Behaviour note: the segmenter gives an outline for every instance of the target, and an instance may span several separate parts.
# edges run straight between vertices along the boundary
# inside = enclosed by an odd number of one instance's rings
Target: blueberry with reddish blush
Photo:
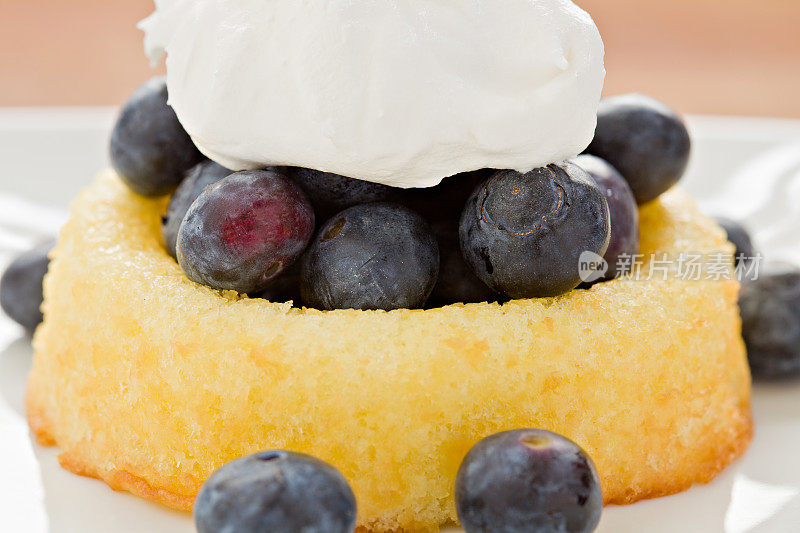
[[[51,240],[36,247],[22,254],[12,261],[5,271],[0,279],[0,305],[7,315],[23,327],[31,334],[44,319],[40,308],[43,302],[43,281],[49,266],[49,252],[53,249],[55,242]]]
[[[324,221],[344,209],[361,204],[395,200],[398,196],[400,189],[377,183],[351,178],[336,174],[298,167],[287,167],[286,171],[288,175],[307,195],[320,222]]]
[[[691,140],[685,124],[675,111],[655,99],[640,94],[628,94],[602,100],[599,107],[595,138],[585,152],[604,159],[620,172],[629,184],[638,203],[642,204],[653,200],[678,182],[683,175],[688,164],[691,148]]]
[[[217,182],[232,173],[232,171],[212,161],[207,160],[193,167],[187,172],[185,177],[173,194],[169,203],[166,214],[162,219],[162,233],[166,250],[171,256],[176,257],[176,248],[178,231],[183,220],[191,205],[200,195],[207,186]]]
[[[482,281],[478,278],[464,259],[460,249],[458,231],[458,219],[434,221],[431,225],[438,244],[440,256],[440,269],[437,282],[427,302],[427,307],[439,307],[457,303],[494,302],[498,300],[499,295],[493,291]]]
[[[750,235],[746,228],[740,223],[726,217],[715,217],[716,221],[723,229],[726,233],[727,238],[735,247],[735,258],[737,267],[743,267],[751,264],[756,254]]]
[[[592,155],[581,155],[572,161],[586,171],[596,182],[605,196],[609,208],[610,222],[610,237],[608,247],[603,257],[608,264],[608,269],[604,278],[609,279],[626,274],[630,269],[632,256],[638,253],[639,245],[639,221],[638,206],[631,190],[624,178],[614,167],[604,160]]]
[[[277,450],[262,452],[240,458],[226,464],[213,473],[203,485],[198,493],[193,512],[198,533],[298,533],[352,533],[356,525],[357,513],[355,496],[346,479],[332,466],[313,457],[303,454]]]
[[[460,221],[460,245],[465,259],[480,279],[496,292],[514,299],[556,296],[576,288],[581,282],[580,257],[586,251],[602,256],[608,247],[610,230],[608,205],[600,188],[584,170],[569,162],[540,167],[524,174],[514,171],[499,171],[479,186],[468,200]]]
[[[577,444],[562,436],[548,431],[536,429],[522,429],[499,433],[488,437],[477,443],[464,458],[457,475],[455,485],[455,499],[458,518],[466,533],[506,533],[531,532],[590,533],[597,527],[602,512],[603,500],[598,473],[591,459]]]
[[[436,240],[428,223],[419,215],[400,205],[388,203],[376,203],[357,206],[345,210],[333,217],[321,227],[303,258],[301,289],[304,305],[321,309],[383,309],[418,308],[424,305],[433,288],[439,272],[439,255]]]
[[[746,346],[749,363],[754,378],[769,380],[791,378],[800,376],[800,268],[785,263],[766,264],[755,278],[745,279],[742,285],[739,301],[742,323],[742,333]]]
[[[243,293],[254,293],[264,290],[270,282],[290,266],[304,251],[313,233],[314,225],[314,212],[303,191],[290,180],[276,170],[238,172],[232,174],[205,189],[189,209],[179,229],[177,248],[178,262],[188,277],[194,281],[216,289],[234,290]]]
[[[204,159],[180,123],[173,109],[168,104],[166,78],[159,77],[150,80],[138,88],[123,107],[114,127],[110,143],[110,157],[112,165],[123,181],[135,193],[146,196],[159,196],[169,193],[177,187],[187,170]]]

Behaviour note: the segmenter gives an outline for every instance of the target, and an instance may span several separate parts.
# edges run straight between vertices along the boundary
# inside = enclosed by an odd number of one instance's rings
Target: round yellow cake
[[[45,283],[44,321],[34,338],[35,357],[27,394],[30,425],[41,443],[59,445],[63,467],[176,508],[189,510],[203,481],[223,463],[260,449],[281,448],[309,453],[333,464],[350,480],[358,500],[360,525],[371,530],[433,531],[456,520],[452,491],[457,468],[470,446],[491,433],[519,427],[542,427],[568,436],[590,453],[599,470],[606,502],[619,504],[676,492],[711,479],[745,449],[751,435],[750,384],[737,307],[738,283],[732,280],[686,281],[673,272],[647,280],[619,279],[554,298],[452,306],[429,310],[364,311],[342,310],[323,312],[216,291],[189,281],[162,246],[159,221],[168,199],[146,199],[130,193],[113,173],[107,172],[74,202],[69,222],[63,227]],[[643,270],[650,266],[650,253],[722,253],[729,264],[732,250],[722,231],[679,191],[673,190],[641,209]]]

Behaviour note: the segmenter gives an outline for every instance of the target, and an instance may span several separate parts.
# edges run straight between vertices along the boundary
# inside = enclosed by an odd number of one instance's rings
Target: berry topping
[[[355,527],[357,514],[355,497],[345,478],[333,466],[307,455],[284,451],[264,451],[235,460],[223,466],[211,475],[199,491],[194,507],[194,517],[198,533],[266,533],[352,533]]]
[[[629,184],[638,203],[642,204],[654,199],[678,182],[684,173],[688,163],[691,147],[690,136],[683,121],[672,109],[652,98],[636,94],[629,94],[601,100],[598,112],[598,121],[594,139],[586,151],[607,161],[622,174]]]
[[[465,261],[460,249],[458,233],[458,218],[454,220],[446,220],[433,222],[432,227],[437,240],[440,254],[440,270],[437,282],[427,302],[427,307],[439,307],[456,303],[492,302],[498,300],[498,295],[476,276],[472,269]]]
[[[192,203],[196,200],[206,187],[233,173],[219,164],[207,160],[198,164],[188,171],[185,177],[173,194],[166,213],[162,220],[162,232],[166,250],[171,256],[176,257],[176,247],[178,231],[183,220]]]
[[[275,170],[237,172],[207,187],[190,207],[179,230],[177,245],[177,255],[179,264],[190,279],[217,289],[227,289],[245,293],[259,292],[297,259],[306,247],[313,233],[314,213],[304,193],[291,181]]]
[[[302,282],[302,296],[305,304],[320,309],[382,309],[417,308],[423,306],[435,284],[439,269],[438,245],[430,227],[422,217],[402,206],[388,203],[376,203],[352,207],[336,215],[322,226],[303,259]]]
[[[475,171],[462,173],[443,179],[438,185],[427,188],[402,189],[400,203],[418,213],[431,223],[438,222],[458,221],[467,200],[478,185],[495,172],[493,170],[484,169]]]
[[[542,532],[587,533],[594,531],[599,522],[603,503],[599,477],[592,461],[579,446],[564,437],[548,431],[535,429],[522,429],[495,434],[480,441],[470,450],[460,466],[455,483],[455,495],[457,514],[466,533]]]
[[[566,162],[536,169],[524,174],[513,171],[499,171],[477,188],[466,204],[460,223],[460,242],[463,255],[481,280],[494,290],[511,298],[525,298],[555,296],[573,289],[581,283],[580,260],[582,254],[589,252],[602,256],[607,248],[610,230],[608,205],[599,187],[587,173],[572,163]]]
[[[306,193],[320,221],[326,220],[335,214],[347,208],[360,204],[393,200],[398,197],[400,190],[389,186],[305,168],[292,167],[287,169],[288,174]]]
[[[609,266],[604,278],[609,279],[625,274],[631,263],[631,257],[639,251],[639,221],[638,208],[632,192],[628,184],[618,171],[607,162],[595,156],[589,155],[583,155],[576,158],[573,162],[589,173],[598,185],[605,196],[609,209],[611,231],[608,247],[603,257]],[[622,271],[617,267],[622,266]]]
[[[731,219],[723,217],[714,217],[718,224],[725,230],[728,240],[736,247],[735,256],[737,267],[751,263],[756,253],[750,235],[743,225]]]
[[[43,317],[40,307],[43,301],[43,279],[48,269],[49,263],[48,253],[54,248],[54,241],[49,241],[17,257],[7,268],[0,279],[0,304],[8,316],[21,325],[31,334],[42,321]]]
[[[110,146],[110,154],[112,166],[132,191],[145,196],[158,196],[169,193],[180,183],[186,171],[204,158],[181,125],[174,111],[167,103],[167,86],[164,78],[154,78],[139,87],[123,107],[113,130]]]
[[[742,331],[753,376],[757,378],[772,379],[800,376],[800,268],[784,264],[767,265],[756,279],[746,279],[743,283],[739,301],[742,321]]]
[[[259,298],[267,300],[271,302],[282,303],[292,301],[297,307],[302,301],[300,289],[301,279],[301,267],[302,261],[298,260],[277,277],[270,281],[266,288],[260,292],[251,296],[254,298]]]

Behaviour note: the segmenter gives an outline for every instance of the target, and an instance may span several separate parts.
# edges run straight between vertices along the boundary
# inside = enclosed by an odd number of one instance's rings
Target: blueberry
[[[629,184],[639,204],[651,201],[677,183],[684,173],[687,166],[691,149],[691,140],[683,120],[671,109],[657,100],[639,94],[629,94],[601,100],[598,112],[598,121],[594,139],[586,151],[607,161],[622,174]]]
[[[271,302],[282,303],[292,301],[295,305],[299,305],[302,301],[300,289],[301,279],[301,261],[298,260],[290,266],[278,276],[269,282],[266,288],[251,297],[265,299]]]
[[[717,223],[725,230],[728,240],[736,246],[735,256],[737,267],[741,266],[745,266],[752,263],[756,253],[750,236],[747,230],[740,223],[725,217],[715,217]]]
[[[497,301],[498,295],[479,279],[464,259],[460,249],[458,233],[458,219],[437,221],[432,223],[432,228],[438,244],[440,256],[440,272],[436,283],[427,303],[427,307],[438,307],[458,303],[491,302]]]
[[[199,491],[194,507],[194,517],[198,533],[353,533],[357,518],[355,497],[345,478],[333,466],[307,455],[283,451],[265,451],[235,460],[225,465],[212,474]]]
[[[609,266],[604,278],[609,279],[627,273],[633,255],[638,253],[639,246],[639,223],[638,206],[629,185],[617,170],[607,162],[595,156],[589,155],[583,155],[576,158],[573,162],[586,171],[596,182],[605,196],[609,209],[611,231],[608,247],[603,257]]]
[[[43,318],[40,308],[43,302],[43,279],[48,269],[49,263],[48,253],[53,249],[55,242],[51,240],[17,257],[7,268],[0,279],[0,304],[8,316],[21,325],[31,334],[41,322]]]
[[[466,533],[588,533],[595,530],[599,522],[603,503],[599,477],[592,461],[579,446],[562,436],[548,431],[536,429],[523,429],[499,433],[483,439],[470,450],[460,466],[455,483],[455,495],[457,514]]]
[[[185,172],[204,158],[197,149],[167,102],[167,88],[165,78],[159,77],[150,80],[138,88],[123,107],[114,127],[110,144],[110,154],[112,166],[132,191],[145,196],[159,196],[171,192],[180,182]]]
[[[608,205],[601,190],[587,173],[572,163],[565,162],[535,169],[525,174],[513,171],[499,171],[479,186],[468,200],[460,221],[460,243],[464,257],[481,280],[497,292],[512,298],[525,298],[555,296],[573,289],[581,283],[580,256],[587,251],[602,256],[607,248],[610,230]]]
[[[398,197],[400,190],[386,185],[356,179],[306,168],[293,167],[287,169],[288,175],[306,192],[319,220],[324,221],[344,209],[361,204],[394,200]]]
[[[173,194],[168,206],[166,215],[162,218],[162,232],[166,250],[171,256],[176,257],[176,248],[178,232],[181,223],[191,205],[199,196],[207,186],[212,184],[231,174],[230,170],[214,162],[208,160],[198,164],[190,169]]]
[[[301,288],[304,304],[321,309],[380,309],[417,308],[423,306],[435,284],[439,268],[438,246],[429,224],[419,215],[400,205],[387,203],[375,203],[351,207],[334,216],[321,227],[303,259]]]
[[[800,267],[778,263],[766,266],[758,277],[743,282],[739,300],[742,322],[742,330],[747,350],[747,354],[753,376],[762,379],[774,379],[800,376]]]
[[[234,173],[206,188],[191,206],[178,230],[177,255],[179,264],[190,279],[217,289],[234,290],[243,293],[254,293],[265,289],[269,283],[295,261],[305,249],[313,233],[314,223],[314,212],[302,190],[275,169]]]

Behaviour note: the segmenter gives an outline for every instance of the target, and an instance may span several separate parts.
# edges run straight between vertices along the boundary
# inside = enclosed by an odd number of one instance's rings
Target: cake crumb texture
[[[554,298],[450,306],[431,310],[361,311],[300,309],[203,287],[188,280],[162,247],[159,223],[168,199],[146,199],[130,193],[112,172],[105,173],[73,203],[69,222],[63,227],[45,283],[44,322],[34,337],[35,353],[27,400],[30,426],[41,443],[60,446],[63,467],[178,509],[189,510],[203,481],[223,463],[258,450],[280,448],[309,453],[333,464],[349,479],[358,499],[360,525],[366,531],[433,531],[456,520],[452,489],[459,463],[472,445],[485,436],[507,429],[535,427],[556,431],[576,441],[592,456],[600,473],[606,503],[621,504],[673,493],[710,480],[745,449],[751,436],[750,381],[740,329],[736,281],[661,279],[646,281],[616,280]],[[675,189],[641,209],[642,253],[733,253],[721,230],[682,193]]]

